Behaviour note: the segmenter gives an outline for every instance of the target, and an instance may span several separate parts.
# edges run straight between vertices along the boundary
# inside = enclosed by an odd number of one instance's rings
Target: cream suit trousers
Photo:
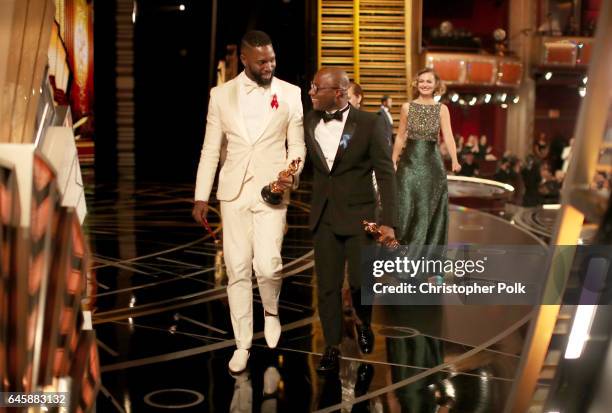
[[[264,309],[269,313],[278,314],[278,300],[282,281],[280,272],[282,268],[281,250],[286,219],[286,205],[270,206],[263,201],[260,194],[262,187],[256,187],[252,178],[243,184],[240,194],[234,201],[220,201],[221,214],[223,225],[223,243],[224,255],[228,276],[227,290],[232,323],[237,349],[250,349],[253,334],[252,287],[252,270],[254,267],[260,294]]]

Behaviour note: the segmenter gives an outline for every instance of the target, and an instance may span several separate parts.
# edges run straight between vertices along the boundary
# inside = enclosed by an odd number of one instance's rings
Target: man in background
[[[385,123],[385,135],[392,148],[394,142],[393,129],[393,119],[390,110],[392,108],[393,102],[391,97],[385,94],[381,99],[381,104],[380,109],[377,114],[384,119]]]

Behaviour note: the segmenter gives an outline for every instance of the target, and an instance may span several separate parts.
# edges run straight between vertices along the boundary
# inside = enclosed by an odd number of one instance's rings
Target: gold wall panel
[[[318,45],[318,67],[333,66],[343,68],[352,80],[360,84],[364,93],[362,109],[368,111],[378,111],[380,104],[380,98],[384,95],[390,95],[395,101],[392,112],[397,127],[401,103],[408,100],[408,86],[410,82],[407,75],[410,71],[406,63],[407,48],[406,19],[410,20],[408,26],[412,25],[412,17],[406,17],[406,0],[319,0]]]
[[[47,54],[54,14],[54,4],[52,0],[10,0],[2,2],[0,12],[1,17],[0,45],[7,47],[0,52],[0,104],[0,142],[28,143],[34,141],[34,131],[36,111],[40,95],[40,90],[47,60]]]

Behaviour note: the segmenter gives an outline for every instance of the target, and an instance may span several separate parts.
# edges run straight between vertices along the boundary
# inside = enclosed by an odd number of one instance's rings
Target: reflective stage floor
[[[280,315],[284,330],[277,350],[268,349],[263,338],[263,311],[254,288],[254,341],[247,374],[232,378],[226,366],[234,348],[221,259],[211,237],[191,220],[192,186],[150,184],[137,186],[123,183],[121,187],[101,185],[88,189],[88,216],[86,224],[92,250],[95,280],[89,300],[93,309],[103,375],[96,408],[102,412],[192,411],[197,412],[307,412],[311,411],[398,412],[501,412],[518,366],[531,308],[523,306],[375,306],[374,311],[375,350],[371,355],[361,355],[355,342],[352,321],[346,317],[340,374],[323,378],[314,371],[325,346],[317,313],[312,243],[307,224],[309,187],[296,193],[288,211],[288,228],[282,251],[284,262]],[[451,207],[449,239],[450,243],[539,244],[537,238],[499,218],[465,208]],[[214,230],[220,230],[218,210],[213,209],[208,217]]]

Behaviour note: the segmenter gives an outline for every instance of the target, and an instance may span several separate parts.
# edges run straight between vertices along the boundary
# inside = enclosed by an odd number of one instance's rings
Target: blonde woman
[[[413,83],[413,87],[416,99],[403,105],[401,111],[399,128],[392,155],[397,174],[398,202],[397,210],[399,217],[396,237],[403,245],[443,245],[447,244],[448,220],[448,196],[446,172],[438,147],[438,140],[441,133],[451,159],[453,172],[459,172],[461,168],[457,158],[457,150],[451,127],[449,111],[446,105],[435,102],[434,97],[442,92],[442,82],[432,69],[426,68],[419,71]]]

